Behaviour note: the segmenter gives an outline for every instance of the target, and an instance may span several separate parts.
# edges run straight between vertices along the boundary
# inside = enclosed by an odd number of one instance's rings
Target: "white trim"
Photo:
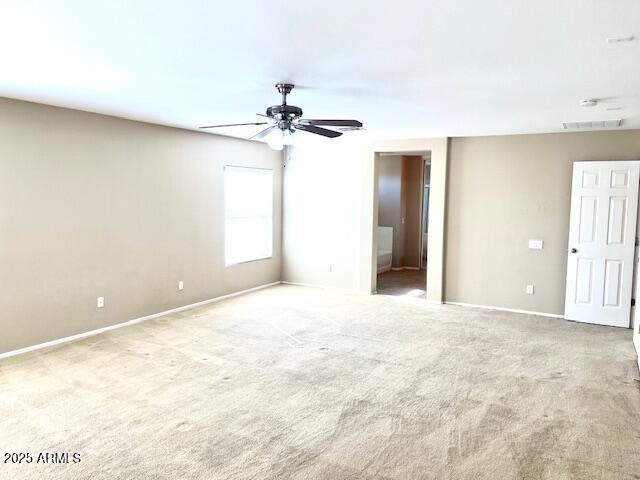
[[[557,318],[564,319],[564,316],[560,314],[553,314],[541,312],[524,310],[507,308],[474,304],[470,304],[466,303],[445,301],[445,304],[461,306],[465,307],[478,308],[492,310],[509,312],[521,314],[533,315],[553,318]]]
[[[238,265],[260,261],[273,259],[272,255],[267,257],[263,257],[247,260],[239,261],[227,264],[225,264],[225,267],[228,268]]]
[[[314,288],[328,289],[330,290],[335,288],[318,284],[314,284],[295,282],[286,281],[282,281],[279,283],[287,285],[300,286]]]
[[[282,283],[278,281],[225,295],[168,310],[105,327],[42,343],[27,347],[11,351],[0,353],[0,360],[14,356],[70,342],[97,335],[108,331],[125,327],[170,314],[179,312],[230,298],[266,288]]]

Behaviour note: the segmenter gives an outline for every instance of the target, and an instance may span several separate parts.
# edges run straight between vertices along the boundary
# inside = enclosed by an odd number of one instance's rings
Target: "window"
[[[266,169],[226,166],[224,172],[225,206],[225,262],[227,266],[239,263],[272,257],[273,205],[273,170]]]

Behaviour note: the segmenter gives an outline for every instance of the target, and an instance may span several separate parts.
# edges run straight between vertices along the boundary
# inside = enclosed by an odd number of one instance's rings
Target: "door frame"
[[[364,275],[362,279],[364,289],[370,293],[376,293],[377,279],[376,269],[377,259],[377,244],[379,153],[396,153],[408,155],[412,152],[431,151],[431,179],[429,213],[429,249],[427,253],[427,264],[426,297],[429,302],[440,304],[444,302],[444,271],[446,204],[448,169],[448,153],[449,141],[447,137],[436,138],[384,141],[371,144],[368,156],[371,168],[364,187],[368,193],[369,201],[362,206],[368,210],[369,223],[362,239],[367,243],[363,249]]]
[[[420,247],[419,252],[419,267],[422,271],[423,267],[423,256],[422,254],[424,247],[424,200],[426,186],[424,182],[425,178],[425,174],[427,165],[431,166],[431,159],[422,158],[422,176],[421,195],[420,193],[421,201],[421,207],[420,230],[420,239],[419,243]],[[428,265],[428,262],[425,261],[424,263]]]

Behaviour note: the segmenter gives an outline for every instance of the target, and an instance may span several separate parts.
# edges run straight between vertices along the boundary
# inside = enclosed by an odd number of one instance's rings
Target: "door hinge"
[[[632,307],[635,306],[636,302],[636,300],[637,299],[633,298],[631,300],[631,305]]]

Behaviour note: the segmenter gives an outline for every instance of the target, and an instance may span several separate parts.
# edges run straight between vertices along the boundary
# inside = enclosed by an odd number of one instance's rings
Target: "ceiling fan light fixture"
[[[267,144],[273,149],[280,151],[285,147],[283,146],[289,146],[295,144],[295,132],[290,129],[284,130],[278,130],[271,134],[268,138]]]
[[[283,150],[284,146],[283,140],[282,136],[280,132],[276,132],[276,133],[271,135],[268,140],[267,142],[270,148],[274,150],[279,151]]]
[[[285,146],[289,146],[294,144],[296,137],[295,132],[289,129],[282,131],[282,137],[283,143]]]

